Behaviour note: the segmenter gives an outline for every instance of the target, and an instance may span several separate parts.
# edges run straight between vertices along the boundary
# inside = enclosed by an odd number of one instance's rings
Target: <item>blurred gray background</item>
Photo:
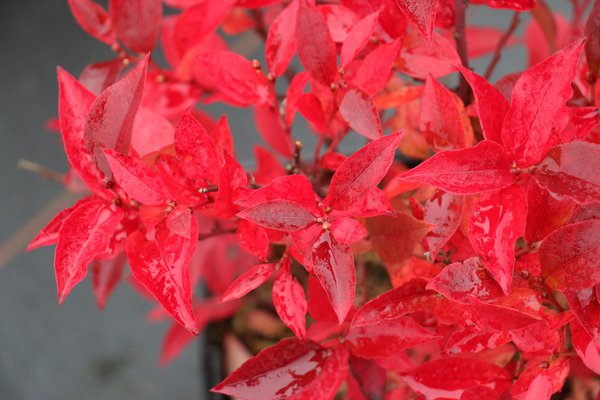
[[[198,344],[193,346],[167,368],[160,368],[157,363],[159,349],[166,325],[146,323],[145,315],[151,306],[127,285],[119,285],[103,313],[96,309],[89,279],[74,289],[63,306],[57,306],[53,267],[53,246],[25,254],[23,247],[53,215],[73,201],[58,184],[45,181],[36,175],[16,168],[17,160],[21,158],[35,161],[61,172],[66,171],[66,162],[58,136],[43,130],[44,121],[55,115],[57,107],[56,66],[60,65],[76,76],[89,63],[111,58],[110,51],[83,32],[71,17],[66,0],[0,0],[0,186],[0,388],[0,400],[76,399],[201,399],[205,396],[200,392]],[[252,121],[247,110],[233,110],[228,113],[240,158],[250,164],[252,144],[259,141],[255,132],[249,131]],[[511,12],[472,7],[469,12],[468,21],[480,25],[492,24],[504,28],[510,23]],[[507,50],[494,77],[524,68],[526,52],[519,46]],[[570,16],[568,1],[556,0],[548,3]],[[314,141],[301,125],[299,136],[310,146]],[[480,74],[489,59],[483,58],[473,63]],[[525,14],[518,32],[522,32],[528,18]],[[212,109],[218,116],[223,109]]]

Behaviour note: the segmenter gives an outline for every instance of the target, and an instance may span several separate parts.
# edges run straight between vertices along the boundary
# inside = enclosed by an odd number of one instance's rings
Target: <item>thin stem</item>
[[[507,30],[501,38],[498,43],[495,50],[491,61],[484,75],[484,77],[488,80],[490,79],[501,57],[501,53],[503,49],[506,45],[511,37],[518,26],[520,21],[520,12],[515,12],[512,19],[511,23]]]
[[[49,168],[38,163],[31,161],[23,159],[19,159],[17,162],[17,167],[24,170],[35,173],[47,180],[60,183],[64,183],[64,175]]]
[[[469,64],[466,34],[466,18],[467,0],[455,0],[455,30],[454,35],[456,43],[457,51],[461,60],[462,64],[465,68],[469,68]],[[458,91],[460,97],[464,103],[468,103],[470,96],[470,86],[462,74],[460,76],[460,81]]]

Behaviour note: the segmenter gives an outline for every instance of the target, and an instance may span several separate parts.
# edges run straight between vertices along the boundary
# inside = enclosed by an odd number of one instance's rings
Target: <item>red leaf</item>
[[[99,4],[92,0],[68,0],[69,6],[74,17],[80,26],[90,35],[108,45],[111,45],[116,42],[116,37],[111,24],[110,18],[106,10]]]
[[[353,26],[342,46],[340,53],[340,63],[343,68],[347,66],[364,48],[369,43],[379,19],[380,12],[379,10],[368,15]]]
[[[470,122],[463,121],[465,117],[463,112],[464,106],[458,96],[453,93],[430,75],[426,82],[421,104],[421,110],[419,120],[419,129],[435,151],[445,150],[461,149],[472,143],[473,139],[473,135],[471,130],[465,128],[470,127]]]
[[[355,292],[356,278],[353,255],[349,246],[345,244],[339,243],[333,238],[328,230],[324,230],[313,244],[312,259],[312,271],[322,285],[337,316],[340,324],[344,321],[353,304]]]
[[[221,1],[202,1],[195,5],[186,9],[177,19],[174,32],[174,40],[176,48],[182,55],[196,44],[200,42],[211,34],[214,33],[230,13],[236,2],[235,0],[225,0]]]
[[[192,293],[188,267],[196,248],[198,235],[198,223],[193,217],[188,238],[172,233],[163,223],[157,227],[154,239],[148,239],[143,232],[137,231],[128,237],[126,250],[130,265],[132,274],[136,280],[145,287],[174,319],[192,333],[197,334],[199,329],[192,311]]]
[[[587,63],[591,73],[597,76],[600,76],[600,42],[598,34],[600,31],[600,3],[594,1],[594,5],[588,17],[585,29],[585,34],[587,38],[585,45],[585,52]]]
[[[571,341],[575,350],[585,365],[597,374],[600,374],[600,346],[595,343],[593,339],[577,321],[570,322]]]
[[[208,74],[221,92],[236,103],[242,106],[253,105],[257,107],[269,107],[273,102],[274,98],[272,85],[261,71],[254,68],[252,63],[244,57],[236,53],[228,51],[214,51],[209,53],[202,53],[197,56],[197,65],[205,69]]]
[[[54,263],[58,293],[58,300],[61,305],[73,287],[83,280],[87,273],[87,267],[96,257],[105,254],[109,248],[109,243],[123,216],[122,209],[112,209],[106,206],[103,201],[94,199],[89,201],[79,203],[75,209],[65,219],[60,227]]]
[[[524,395],[524,399],[538,399],[549,398],[552,394],[561,390],[569,373],[569,359],[562,357],[550,363],[543,363],[530,362],[527,369],[520,374],[519,378],[513,385],[510,390],[510,394],[514,396]]]
[[[304,67],[311,75],[316,80],[328,87],[336,81],[337,74],[336,49],[335,44],[332,39],[326,22],[323,16],[315,7],[308,4],[307,0],[299,0],[299,7],[296,22],[296,34],[297,50],[300,61]]]
[[[429,42],[431,39],[435,23],[435,19],[437,12],[438,4],[438,0],[396,0],[396,3],[400,9],[412,22],[416,24],[419,29]]]
[[[462,263],[457,262],[447,265],[438,276],[429,282],[426,288],[434,290],[442,294],[450,300],[464,304],[470,304],[472,296],[484,302],[486,302],[503,296],[503,291],[489,273],[489,272],[481,267],[478,258],[469,258]]]
[[[224,152],[225,158],[225,164],[221,169],[219,176],[219,188],[215,202],[215,210],[218,216],[225,218],[232,217],[235,213],[239,211],[239,207],[234,204],[237,200],[246,195],[248,190],[246,187],[248,183],[248,178],[246,173],[241,164],[228,154]]]
[[[309,225],[316,221],[316,218],[306,209],[299,204],[288,200],[271,200],[259,204],[255,206],[248,208],[237,214],[238,217],[249,220],[261,226],[272,229],[290,232],[306,228]]]
[[[456,71],[461,62],[456,50],[455,45],[439,34],[434,34],[429,44],[422,36],[415,32],[410,32],[402,39],[402,46],[398,55],[399,61],[398,69],[408,75],[418,79],[425,79],[430,75],[436,78],[444,76]]]
[[[433,292],[426,290],[427,282],[421,279],[414,279],[401,286],[390,290],[384,293],[364,304],[355,314],[352,321],[352,326],[360,327],[366,325],[375,325],[381,321],[390,320],[394,320],[406,314],[413,313],[427,308],[431,306],[436,296]]]
[[[88,188],[95,193],[106,198],[112,198],[112,194],[105,189],[102,184],[103,178],[84,142],[84,128],[88,114],[96,97],[66,71],[59,67],[57,70],[59,86],[59,113],[60,129],[66,154],[70,164],[85,183]]]
[[[511,378],[506,370],[490,363],[478,359],[456,358],[446,358],[426,362],[402,378],[413,390],[429,398],[458,398],[463,391],[472,387],[481,386],[488,386],[500,393],[510,385]]]
[[[287,338],[264,350],[246,362],[222,382],[213,388],[212,391],[249,400],[270,399],[282,400],[292,398],[300,400],[310,400],[317,393],[321,399],[333,399],[346,375],[348,367],[347,362],[348,355],[344,348],[330,349],[324,348],[312,341],[293,338]]]
[[[58,235],[60,228],[65,220],[81,202],[90,201],[94,197],[87,197],[71,207],[62,210],[43,228],[40,231],[31,241],[25,250],[28,252],[38,248],[55,244],[58,239]]]
[[[454,194],[471,194],[502,189],[513,184],[515,179],[511,172],[510,162],[502,146],[492,141],[484,140],[474,147],[458,150],[439,152],[399,178],[406,181],[419,182],[432,185]]]
[[[339,110],[343,118],[349,123],[350,127],[358,133],[370,139],[377,139],[383,135],[381,124],[378,111],[373,101],[369,95],[357,87],[346,92],[339,105]]]
[[[381,181],[388,171],[393,161],[395,151],[401,138],[401,133],[391,134],[375,140],[368,144],[348,158],[341,164],[332,178],[329,190],[324,202],[336,210],[344,210],[349,208],[355,203],[361,199]]]
[[[566,123],[565,103],[572,97],[571,83],[575,77],[579,57],[583,47],[583,40],[579,40],[523,73],[517,82],[512,92],[511,104],[504,121],[502,133],[502,139],[506,149],[510,152],[518,163],[526,166],[539,161],[553,145],[560,141],[555,132],[560,132]]]
[[[571,199],[580,204],[587,204],[600,200],[600,177],[596,172],[600,167],[600,145],[586,142],[572,142],[553,147],[538,166],[535,172],[536,181],[542,187],[561,199]]]
[[[175,149],[179,160],[189,176],[193,178],[200,185],[204,185],[207,180],[215,183],[218,179],[218,170],[214,167],[218,164],[217,151],[211,137],[203,126],[194,116],[189,109],[181,118],[176,126],[175,135]]]
[[[544,239],[539,250],[542,269],[542,275],[546,278],[546,282],[549,286],[560,290],[567,289],[576,290],[590,288],[600,281],[600,271],[597,261],[600,257],[600,220],[589,220],[565,226],[555,231]]]
[[[575,211],[577,204],[570,200],[557,200],[546,190],[539,187],[534,179],[531,179],[529,185],[527,193],[527,208],[528,206],[526,233],[525,237],[528,242],[533,242],[540,241],[554,231],[560,228],[569,222]]]
[[[484,78],[480,76],[468,69],[461,66],[460,71],[468,82],[473,90],[476,102],[477,111],[485,139],[492,140],[498,143],[502,143],[502,136],[501,136],[504,118],[509,109],[510,105],[507,99],[493,86]]]
[[[167,216],[165,220],[166,226],[170,232],[176,234],[185,238],[190,239],[192,220],[194,217],[191,210],[186,206],[180,204],[170,211]]]
[[[115,59],[103,62],[96,63],[88,65],[82,72],[80,75],[80,80],[83,85],[95,94],[99,94],[109,86],[115,83],[124,67],[123,61],[119,58],[115,58]]]
[[[103,310],[110,295],[122,277],[123,271],[126,261],[126,259],[122,253],[115,258],[107,260],[97,260],[92,263],[92,282],[98,308]]]
[[[471,298],[472,307],[476,311],[478,324],[483,328],[491,329],[500,332],[515,330],[524,328],[540,321],[541,317],[537,316],[533,316],[523,311],[500,304],[495,304],[482,302],[475,298]]]
[[[339,243],[351,244],[359,241],[366,237],[367,232],[364,226],[356,220],[351,218],[342,217],[331,222],[330,228],[333,236]]]
[[[297,102],[300,97],[304,94],[303,92],[306,86],[310,80],[310,75],[306,71],[302,71],[295,75],[288,87],[286,95],[285,108],[284,114],[285,116],[285,123],[289,126],[293,125],[294,118],[297,111]]]
[[[103,153],[104,148],[111,149],[123,154],[128,154],[131,146],[132,132],[135,116],[139,107],[146,77],[146,72],[149,56],[146,56],[127,76],[106,89],[97,97],[92,106],[85,124],[84,140],[96,163],[107,178],[111,178],[110,169]]]
[[[293,0],[275,19],[269,29],[265,44],[265,57],[269,71],[276,77],[280,76],[284,73],[295,54],[296,50],[296,18],[298,11],[298,0]]]
[[[354,74],[350,77],[352,85],[359,87],[371,96],[373,96],[385,88],[389,80],[390,73],[394,64],[396,57],[401,46],[401,41],[398,39],[390,43],[384,44],[372,51],[361,61]]]
[[[221,297],[221,301],[225,302],[237,299],[242,297],[262,284],[270,277],[274,269],[274,264],[258,264],[250,269],[235,280],[229,287]]]
[[[438,253],[454,234],[458,228],[462,220],[465,203],[463,197],[447,193],[438,190],[424,205],[423,209],[424,213],[423,221],[434,226],[425,238],[431,258],[434,262]]]
[[[148,52],[154,49],[160,31],[162,19],[162,0],[110,0],[109,5],[109,10],[114,28],[119,39],[130,49],[135,52],[142,53]]]
[[[174,128],[170,121],[158,113],[141,106],[136,115],[132,132],[132,136],[131,145],[133,150],[141,159],[152,153],[155,154],[168,146],[172,145],[174,141]]]
[[[563,293],[572,311],[575,315],[577,320],[585,330],[589,334],[596,345],[600,345],[600,306],[594,288],[589,288],[581,290],[564,290]]]
[[[287,172],[275,155],[258,145],[257,144],[254,148],[255,157],[257,165],[254,175],[256,182],[261,185],[267,185],[273,180],[279,177],[287,174]]]
[[[278,276],[273,285],[272,296],[274,307],[282,322],[292,330],[297,337],[304,338],[306,334],[306,321],[307,303],[304,291],[301,285],[291,274],[289,257],[283,263]]]
[[[312,93],[303,93],[296,99],[296,108],[310,123],[314,125],[317,131],[328,132],[327,122],[328,124],[328,119],[324,112],[323,107],[318,97]]]
[[[405,350],[420,344],[440,338],[417,323],[411,317],[397,317],[393,319],[385,319],[380,322],[361,326],[352,325],[346,337],[354,354],[361,357],[368,358],[392,357]]]
[[[238,225],[237,238],[240,247],[262,260],[266,260],[268,258],[270,241],[266,231],[262,228],[255,224],[246,220],[241,220]]]
[[[275,200],[285,200],[296,203],[308,210],[314,215],[318,215],[320,211],[316,204],[315,195],[313,191],[311,182],[305,175],[299,174],[287,175],[275,178],[271,183],[264,187],[253,191],[246,197],[239,199],[236,204],[246,208],[250,208],[265,202]]]
[[[113,150],[105,149],[104,154],[112,172],[114,178],[120,187],[126,192],[128,196],[146,205],[158,205],[165,204],[169,198],[169,194],[165,191],[163,182],[159,175],[146,165],[142,160],[121,154]]]
[[[377,255],[386,263],[393,264],[401,262],[411,257],[415,249],[421,242],[427,233],[431,230],[431,226],[406,214],[398,214],[394,217],[386,216],[381,216],[367,219],[367,229],[369,233],[369,238]]]
[[[255,108],[254,111],[254,120],[260,134],[264,141],[276,151],[283,156],[288,158],[292,158],[294,153],[294,147],[290,131],[286,126],[283,120],[280,116],[278,110]]]
[[[510,291],[515,260],[515,242],[519,237],[524,236],[527,211],[525,192],[521,187],[513,186],[498,192],[483,194],[474,208],[469,227],[469,239],[474,249],[481,257],[485,268],[491,273],[506,294]]]

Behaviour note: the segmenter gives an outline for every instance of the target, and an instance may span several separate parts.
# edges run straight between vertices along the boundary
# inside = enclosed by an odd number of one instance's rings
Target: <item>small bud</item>
[[[163,74],[158,74],[156,77],[156,81],[160,83],[162,83],[166,81],[166,76]]]
[[[324,230],[328,230],[330,227],[330,226],[329,222],[324,222],[322,225],[322,226]]]
[[[332,82],[330,85],[331,92],[332,91],[336,91],[338,89],[338,85],[337,84]]]
[[[126,66],[130,63],[130,59],[126,57],[122,59],[123,66],[124,65]]]
[[[261,69],[261,65],[259,61],[257,59],[253,59],[252,62],[252,66],[253,68],[258,70]]]

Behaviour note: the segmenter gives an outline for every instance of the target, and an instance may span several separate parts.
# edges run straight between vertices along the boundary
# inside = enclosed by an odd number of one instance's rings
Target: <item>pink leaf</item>
[[[415,32],[410,32],[402,39],[402,45],[398,58],[398,69],[410,76],[419,79],[425,79],[430,75],[436,78],[442,77],[454,72],[461,63],[455,45],[439,34],[434,34],[429,44],[422,36]]]
[[[269,71],[276,77],[282,75],[286,70],[296,51],[296,18],[298,11],[298,0],[294,0],[281,12],[273,22],[269,29],[265,44],[265,57]]]
[[[260,135],[267,144],[281,155],[288,158],[293,157],[294,151],[294,146],[292,140],[290,129],[285,124],[285,123],[279,114],[278,110],[255,108],[254,111],[254,119]]]
[[[346,92],[339,105],[339,110],[343,118],[349,123],[350,127],[358,133],[370,139],[377,139],[383,135],[381,124],[378,111],[373,101],[369,95],[360,89],[355,88]]]
[[[376,12],[369,14],[353,26],[342,46],[340,54],[341,60],[341,67],[346,67],[364,48],[370,40],[377,24],[380,13],[380,11],[376,11]]]
[[[112,259],[106,260],[97,260],[92,263],[92,282],[97,305],[99,309],[103,310],[110,295],[122,277],[124,267],[126,262],[126,258],[122,252],[121,254]]]
[[[80,26],[90,35],[108,45],[113,45],[116,41],[116,37],[111,24],[110,18],[106,10],[99,4],[92,0],[68,0],[69,6],[73,15]]]
[[[371,96],[373,96],[382,90],[387,85],[392,68],[401,45],[401,41],[398,39],[390,43],[384,44],[369,53],[360,63],[355,73],[350,77],[352,85],[359,87]]]
[[[81,202],[91,201],[92,197],[87,197],[81,200],[75,205],[62,210],[43,228],[40,231],[31,241],[28,245],[26,249],[27,252],[31,251],[40,247],[48,246],[56,243],[58,239],[58,235],[60,228],[66,219]]]
[[[299,204],[288,200],[270,200],[256,205],[237,214],[238,217],[251,221],[261,226],[272,229],[290,232],[302,229],[315,222],[316,218],[306,209]]]
[[[351,244],[359,241],[366,237],[367,233],[365,227],[355,219],[344,217],[332,221],[330,227],[333,236],[339,243]]]
[[[454,194],[471,194],[502,189],[513,184],[515,179],[511,172],[510,162],[502,146],[492,141],[484,140],[474,147],[459,150],[445,151],[436,154],[399,178],[405,181],[419,182],[432,185]]]
[[[406,14],[411,21],[416,24],[418,28],[428,41],[431,41],[438,5],[438,0],[396,0],[396,3],[402,12]]]

